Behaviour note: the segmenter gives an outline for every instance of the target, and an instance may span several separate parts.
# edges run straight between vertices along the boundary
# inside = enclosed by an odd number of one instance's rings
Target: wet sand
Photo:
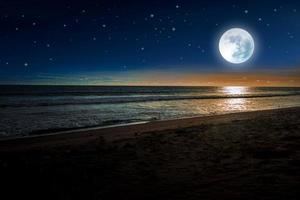
[[[4,141],[0,141],[0,164],[1,182],[5,184],[2,188],[2,196],[6,193],[10,195],[8,199],[18,196],[23,198],[28,197],[43,199],[190,199],[298,199],[300,195],[300,108],[287,108],[274,110],[239,113],[223,115],[154,122],[129,126],[79,131],[43,136],[24,138],[17,138]]]

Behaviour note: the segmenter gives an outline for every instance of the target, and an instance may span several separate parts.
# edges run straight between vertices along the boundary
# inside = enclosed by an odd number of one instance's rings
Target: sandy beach
[[[6,186],[2,187],[3,195],[7,192],[12,200],[14,196],[29,197],[43,199],[190,199],[297,199],[300,193],[300,107],[271,110],[237,113],[213,116],[149,122],[149,123],[99,129],[70,131],[58,134],[9,139],[0,141],[0,162],[1,180]]]

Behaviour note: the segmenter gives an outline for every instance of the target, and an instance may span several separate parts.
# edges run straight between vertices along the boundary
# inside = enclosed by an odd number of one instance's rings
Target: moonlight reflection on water
[[[231,95],[242,95],[246,94],[248,89],[247,87],[239,86],[226,86],[228,87],[223,87],[223,90],[224,94]]]

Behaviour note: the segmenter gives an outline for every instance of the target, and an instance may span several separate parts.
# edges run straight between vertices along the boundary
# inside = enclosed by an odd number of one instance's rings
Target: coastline
[[[214,115],[201,116],[162,120],[148,121],[136,122],[124,124],[120,124],[97,127],[72,129],[64,131],[61,131],[50,133],[24,136],[6,137],[0,139],[0,151],[6,151],[22,149],[23,148],[27,149],[38,147],[41,145],[54,145],[56,146],[68,144],[72,144],[76,145],[83,144],[101,137],[109,141],[113,141],[121,139],[126,139],[135,137],[136,135],[140,135],[148,132],[169,130],[173,130],[208,124],[212,124],[227,123],[231,121],[251,119],[261,115],[269,115],[275,112],[285,111],[287,112],[290,110],[299,109],[300,107],[289,107],[285,108],[271,109],[254,111],[238,112]]]
[[[149,122],[149,123],[125,126],[36,137],[0,141],[0,176],[5,185],[2,189],[4,197],[6,192],[13,199],[18,197],[36,199],[154,199],[192,200],[200,199],[297,199],[300,194],[300,107],[248,112],[174,120]]]

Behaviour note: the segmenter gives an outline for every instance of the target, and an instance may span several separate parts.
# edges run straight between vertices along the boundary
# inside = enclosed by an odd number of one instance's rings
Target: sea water
[[[227,113],[299,106],[300,106],[300,88],[262,87],[153,87],[107,86],[6,86],[2,85],[0,88],[0,137],[21,135],[40,134],[62,130],[93,127],[148,121],[221,114]]]

